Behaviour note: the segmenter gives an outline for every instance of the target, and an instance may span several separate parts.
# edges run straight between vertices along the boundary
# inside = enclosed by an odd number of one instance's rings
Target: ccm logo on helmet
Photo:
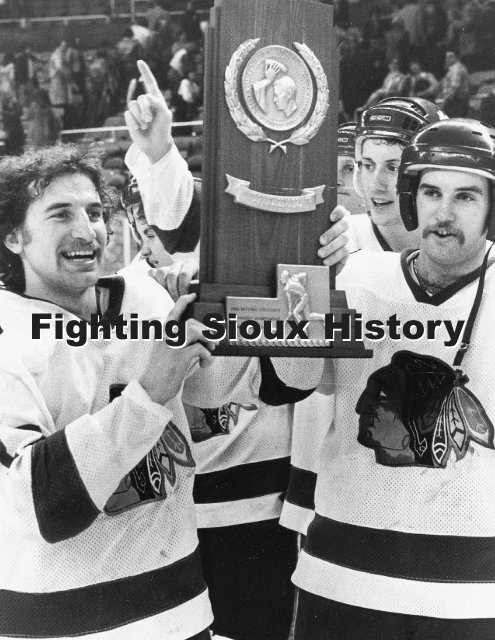
[[[343,138],[339,137],[338,140],[338,142],[340,142],[344,143],[349,142],[349,138]]]
[[[370,117],[370,121],[376,120],[377,121],[387,121],[387,122],[391,121],[392,117],[393,116],[387,115],[373,115]]]

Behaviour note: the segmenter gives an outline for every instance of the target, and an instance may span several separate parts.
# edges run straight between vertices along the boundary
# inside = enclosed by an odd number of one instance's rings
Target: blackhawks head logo
[[[376,371],[369,377],[366,388],[361,395],[356,406],[356,411],[359,415],[359,433],[358,440],[362,445],[374,449],[377,462],[391,466],[414,465],[433,467],[445,467],[453,449],[458,460],[466,456],[470,441],[494,450],[494,428],[480,402],[466,386],[468,379],[460,376],[446,363],[436,358],[401,350],[393,356],[390,364]]]

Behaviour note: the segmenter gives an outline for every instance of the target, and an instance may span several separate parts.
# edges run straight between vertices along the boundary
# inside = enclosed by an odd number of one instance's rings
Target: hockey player
[[[401,215],[407,229],[419,231],[420,249],[408,249],[400,255],[388,252],[352,255],[336,284],[347,291],[350,306],[359,309],[368,328],[365,343],[374,350],[374,359],[334,361],[335,420],[326,437],[321,452],[316,491],[316,512],[293,580],[300,589],[295,629],[295,640],[360,640],[489,639],[495,637],[495,570],[493,551],[495,544],[494,474],[495,450],[494,432],[495,410],[491,356],[492,313],[495,303],[495,265],[485,243],[495,237],[494,191],[495,183],[495,130],[472,120],[448,120],[430,125],[416,135],[404,151],[398,168]],[[381,341],[379,327],[386,327]]]
[[[284,406],[259,408],[254,404],[233,402],[215,408],[207,406],[201,409],[186,404],[186,412],[192,436],[192,453],[197,465],[194,490],[203,573],[208,586],[214,615],[213,629],[220,634],[240,640],[252,638],[283,639],[288,637],[292,619],[294,590],[291,580],[297,557],[297,543],[295,534],[280,527],[278,521],[282,505],[282,495],[287,487],[291,438],[291,410]],[[149,229],[135,179],[131,179],[123,200],[130,224],[136,231]],[[138,241],[142,243],[141,253],[153,267],[163,266],[155,259],[161,254],[154,249],[151,262],[146,240],[137,235]]]
[[[213,399],[220,405],[229,398],[251,403],[267,400],[278,381],[269,361],[259,365],[256,360],[217,359],[204,377],[200,368],[211,356],[198,323],[180,324],[180,315],[193,296],[182,298],[175,307],[167,293],[150,278],[98,278],[107,236],[105,223],[112,208],[95,155],[66,145],[5,160],[0,165],[0,277],[5,286],[0,291],[0,565],[0,637],[86,637],[118,640],[140,638],[176,640],[208,638],[211,611],[200,565],[192,493],[195,467],[182,399],[203,406]],[[149,325],[162,339],[142,339]],[[182,332],[184,347],[174,350]]]
[[[214,632],[240,640],[284,640],[289,636],[293,605],[293,587],[290,580],[297,558],[296,535],[280,527],[278,522],[288,481],[291,444],[292,409],[285,407],[264,407],[256,411],[254,406],[230,402],[221,407],[188,410],[197,469],[194,494],[198,517],[200,548],[215,619],[213,626]],[[184,208],[192,200],[192,177],[171,139],[168,115],[154,78],[145,64],[138,64],[148,90],[148,96],[130,104],[126,119],[134,142],[125,159],[139,183],[149,224],[160,236],[166,246],[170,246],[170,238],[182,228],[190,226],[197,212]],[[344,255],[343,242],[339,237],[332,260],[336,262]],[[173,296],[180,287],[170,275],[166,284]],[[347,227],[336,222],[337,229],[329,231],[330,238]],[[164,277],[160,270],[155,277]]]
[[[351,253],[359,249],[400,251],[407,247],[417,247],[419,243],[417,232],[410,232],[405,229],[400,217],[396,188],[397,170],[404,147],[411,139],[413,135],[430,123],[447,118],[433,103],[417,98],[388,98],[362,113],[356,128],[356,138],[355,157],[357,168],[354,177],[356,192],[363,197],[368,211],[368,215],[354,216],[350,221],[350,240],[348,249]]]
[[[352,122],[348,122],[340,125],[338,129],[337,160],[337,204],[343,206],[352,214],[364,213],[365,204],[354,188],[355,153],[356,131],[356,123]]]
[[[139,259],[145,260],[150,267],[155,268],[172,265],[173,261],[172,257],[165,248],[158,234],[149,225],[145,217],[144,208],[136,179],[132,175],[125,188],[124,194],[122,198],[122,206],[126,213],[132,234],[139,247]]]
[[[405,229],[400,216],[398,197],[396,193],[397,169],[405,146],[415,133],[430,123],[445,118],[444,114],[433,104],[424,99],[412,98],[387,98],[362,114],[354,135],[356,167],[353,177],[355,188],[363,200],[369,213],[348,216],[349,253],[364,250],[380,252],[387,251],[401,251],[409,247],[417,247],[419,243],[418,232]],[[305,535],[308,526],[314,516],[314,496],[319,450],[324,437],[333,422],[333,397],[318,392],[294,406],[294,420],[290,478],[280,521],[286,527]],[[352,131],[341,134],[350,128],[342,124],[339,130],[339,150],[345,151],[349,140],[345,142],[340,138],[352,136]],[[322,246],[321,253],[325,254],[326,248]],[[351,208],[351,214],[359,213]]]

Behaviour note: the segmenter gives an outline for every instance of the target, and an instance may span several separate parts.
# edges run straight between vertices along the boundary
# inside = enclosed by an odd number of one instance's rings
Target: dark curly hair
[[[95,145],[91,146],[70,144],[55,146],[29,151],[20,156],[8,157],[0,161],[0,280],[6,288],[22,293],[25,288],[25,281],[23,265],[20,257],[9,250],[5,244],[5,238],[24,223],[27,210],[31,203],[41,196],[54,179],[64,175],[81,173],[89,177],[95,186],[103,205],[105,222],[107,226],[118,205],[118,200],[115,190],[106,184],[101,164],[103,149]]]

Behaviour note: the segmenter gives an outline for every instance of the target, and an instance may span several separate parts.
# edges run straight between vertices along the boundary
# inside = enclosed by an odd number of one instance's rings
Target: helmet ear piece
[[[403,223],[406,230],[411,231],[415,230],[418,226],[418,220],[416,200],[417,189],[419,184],[419,176],[402,175],[399,181],[398,188],[400,212]]]
[[[357,161],[355,164],[355,169],[353,173],[353,185],[354,189],[359,196],[364,199],[365,197],[364,191],[362,186],[361,177],[361,170],[360,166]]]
[[[494,185],[490,191],[490,199],[489,216],[487,228],[487,240],[495,242],[495,187]]]

